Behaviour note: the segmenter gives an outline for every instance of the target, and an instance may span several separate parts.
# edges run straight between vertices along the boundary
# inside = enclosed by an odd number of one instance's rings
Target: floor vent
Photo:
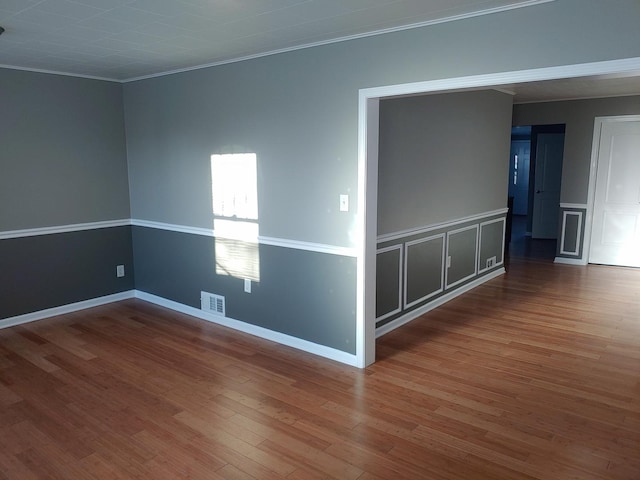
[[[205,292],[201,292],[201,308],[202,310],[216,315],[225,316],[225,297]]]

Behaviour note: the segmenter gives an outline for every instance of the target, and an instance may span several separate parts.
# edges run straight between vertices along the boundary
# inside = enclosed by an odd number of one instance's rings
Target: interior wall
[[[0,283],[0,319],[17,316],[133,289],[134,280],[130,226],[125,226],[66,232],[69,225],[128,219],[130,215],[122,94],[122,87],[117,83],[6,69],[0,69]],[[31,229],[58,227],[58,233],[44,235]],[[116,277],[116,265],[125,265],[126,277]]]
[[[640,5],[632,0],[616,2],[616,9],[596,1],[561,0],[531,7],[265,57],[257,59],[128,83],[124,90],[133,218],[206,228],[211,226],[209,155],[217,152],[251,150],[258,154],[259,182],[260,233],[266,236],[353,247],[355,237],[357,146],[357,93],[362,88],[460,76],[640,56],[640,35],[636,21],[640,16]],[[351,193],[351,212],[338,212],[339,193]],[[523,30],[521,25],[537,25]]]
[[[615,5],[579,0],[559,0],[549,3],[447,23],[290,52],[257,59],[118,85],[101,81],[10,70],[0,70],[3,115],[0,119],[0,205],[0,232],[131,217],[192,227],[211,228],[211,184],[209,158],[210,154],[254,150],[258,155],[258,185],[261,235],[287,243],[278,262],[299,262],[302,249],[294,242],[309,242],[304,248],[353,247],[356,243],[358,90],[363,88],[470,75],[636,57],[640,56],[640,4],[635,0],[618,0]],[[88,265],[76,255],[77,243],[64,241],[41,262],[12,239],[0,241],[0,259],[6,267],[8,255],[22,251],[21,263],[2,271],[4,285],[23,275],[56,281],[62,270],[108,272],[107,265]],[[348,332],[355,331],[355,279],[338,270],[322,272],[322,285],[344,286],[348,299],[341,299],[331,320]],[[33,301],[28,292],[23,303],[33,309],[81,300],[81,295],[54,295],[46,306]],[[176,264],[191,265],[203,257],[190,253],[186,243],[170,253]],[[306,289],[298,302],[309,305],[332,300],[331,292]],[[338,212],[338,195],[350,193],[350,212]],[[87,251],[104,241],[77,232]],[[313,285],[315,272],[309,269],[295,279],[302,285]],[[168,271],[165,283],[177,285],[186,278]],[[113,292],[113,287],[85,290],[84,296]],[[129,274],[115,289],[131,288],[134,279]],[[309,327],[308,339],[326,342]],[[123,102],[126,116],[126,150],[122,119]],[[129,227],[118,228],[123,236],[132,235]],[[102,285],[103,273],[90,276]],[[347,270],[356,260],[347,254]],[[289,325],[307,319],[286,318]],[[122,261],[103,254],[99,260]],[[341,340],[344,351],[351,332]],[[68,260],[62,266],[52,258]],[[169,292],[168,296],[178,298],[180,292]],[[336,328],[322,322],[318,328]],[[130,251],[115,256],[126,259]]]
[[[506,206],[512,107],[512,96],[495,91],[467,92],[418,96],[384,100],[380,101],[380,120],[378,174],[378,234],[383,235],[427,226],[496,210]]]
[[[5,231],[130,218],[129,195],[122,94],[122,86],[118,83],[6,69],[0,69],[0,91],[2,96],[0,122],[0,206],[0,231]]]
[[[586,204],[588,199],[588,188],[595,117],[640,114],[640,96],[631,96],[535,103],[514,105],[513,114],[513,125],[533,125],[566,124],[562,179],[561,202],[566,203]]]
[[[303,248],[356,247],[359,233],[356,229],[358,151],[358,93],[361,88],[640,56],[640,34],[636,21],[640,16],[640,4],[631,0],[622,0],[613,8],[602,3],[577,0],[560,0],[540,5],[425,27],[338,43],[208,68],[127,83],[124,87],[124,96],[132,218],[191,228],[211,229],[212,223],[210,154],[256,152],[258,163],[259,234],[279,243],[286,252],[279,259],[285,272],[290,262],[300,261],[300,241]],[[179,268],[166,273],[172,284],[192,284],[191,302],[196,302],[197,291],[217,287],[212,279],[190,283],[190,270]],[[194,264],[203,258],[202,253],[188,251],[187,243],[168,253],[172,264]],[[331,322],[355,327],[354,297],[344,300]],[[328,291],[305,290],[297,301],[307,305],[331,300]],[[322,281],[329,285],[343,285],[344,277],[326,272]],[[339,212],[339,194],[350,194],[350,212]],[[320,343],[325,341],[310,329],[300,329],[305,340]],[[495,192],[487,188],[478,201],[493,205]],[[310,284],[316,272],[309,270],[298,281]],[[182,297],[177,289],[163,293],[172,301]],[[506,173],[497,192],[506,200]],[[262,320],[252,314],[240,320],[256,324]],[[283,282],[283,278],[261,278],[261,282]],[[288,318],[285,323],[305,322],[305,318]],[[347,289],[355,296],[355,280]],[[279,331],[275,322],[264,326]],[[342,341],[341,349],[351,351]],[[242,289],[240,281],[233,288]]]

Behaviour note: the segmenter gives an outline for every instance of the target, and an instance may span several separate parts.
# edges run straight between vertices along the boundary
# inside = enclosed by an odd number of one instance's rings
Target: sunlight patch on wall
[[[255,153],[244,153],[240,154],[211,154],[212,199],[214,222],[216,269],[217,274],[252,280],[256,282],[260,280],[258,204],[257,185],[257,157]]]

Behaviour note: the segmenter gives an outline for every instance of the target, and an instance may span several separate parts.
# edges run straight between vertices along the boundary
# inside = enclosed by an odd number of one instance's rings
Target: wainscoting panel
[[[455,230],[447,233],[447,258],[446,281],[446,287],[450,288],[474,277],[477,272],[478,224]]]
[[[428,310],[504,272],[504,256],[506,217],[507,210],[503,209],[435,225],[420,227],[409,231],[389,233],[378,237],[377,264],[377,280],[376,329],[383,334],[394,329]]]
[[[571,263],[586,264],[586,259],[583,258],[584,254],[585,221],[587,209],[587,206],[582,204],[569,204],[560,203],[561,227],[555,262],[558,263]]]
[[[484,222],[480,224],[479,250],[478,263],[478,273],[480,274],[489,270],[497,266],[502,266],[504,257],[504,248],[505,244],[500,240],[505,239],[506,231],[506,220],[504,217]]]
[[[444,288],[444,276],[445,235],[441,234],[405,243],[406,252],[404,269],[405,277],[404,308],[409,308],[430,298],[442,292]]]
[[[381,286],[376,291],[376,310],[381,320],[401,312],[402,308],[402,292],[403,284],[402,280],[403,264],[403,245],[394,245],[389,247],[378,250],[376,258],[376,265],[377,285]]]

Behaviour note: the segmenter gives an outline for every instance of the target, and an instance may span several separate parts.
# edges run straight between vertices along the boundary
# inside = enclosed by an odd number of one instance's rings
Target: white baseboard
[[[207,313],[199,309],[144,292],[136,290],[135,297],[148,302],[182,313],[207,321],[214,323],[261,338],[291,347],[300,350],[352,366],[357,366],[357,356],[336,349],[321,345],[268,329],[230,318]]]
[[[376,329],[376,339],[406,324],[424,314],[469,291],[490,280],[506,273],[504,268],[500,268],[465,285],[441,296],[434,300],[386,324],[381,327]]]
[[[137,290],[128,291],[30,313],[6,318],[0,320],[0,329],[19,325],[51,317],[70,313],[131,298],[136,298],[176,311],[274,342],[352,366],[357,366],[357,356],[336,349],[321,345],[278,332],[227,317],[217,316],[189,306]]]
[[[133,290],[123,292],[114,294],[56,307],[7,318],[0,320],[0,328],[5,328],[19,325],[51,317],[61,315],[78,311],[131,298],[134,298],[135,294]]]
[[[554,263],[572,265],[578,265],[583,266],[587,265],[587,261],[583,259],[577,259],[561,257],[555,257],[554,262]]]

